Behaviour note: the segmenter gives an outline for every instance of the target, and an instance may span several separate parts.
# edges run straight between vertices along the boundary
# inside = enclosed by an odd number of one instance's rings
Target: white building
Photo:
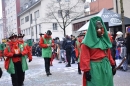
[[[3,21],[4,20],[0,19],[0,43],[2,43],[2,39],[4,38],[3,35]]]
[[[22,10],[21,11],[18,16],[19,18],[20,16],[20,24],[21,32],[26,35],[25,36],[24,38],[27,39],[33,39],[36,43],[36,39],[38,40],[40,36],[39,37],[39,33],[44,33],[48,30],[51,30],[52,32],[52,38],[59,37],[64,37],[64,32],[58,24],[58,23],[55,19],[47,20],[45,20],[49,17],[46,17],[47,10],[47,8],[48,10],[47,5],[51,5],[49,4],[53,2],[51,1],[54,1],[54,0],[30,0],[27,4],[27,2],[22,6],[21,7]],[[62,5],[64,3],[68,5],[68,6],[76,4],[76,0],[55,0],[55,3],[56,2],[62,1]],[[71,35],[72,33],[72,28],[71,24],[69,24],[66,29],[66,35]],[[58,17],[59,13],[58,9],[53,9],[56,10],[55,13],[56,14],[58,15],[55,17]],[[59,18],[59,22],[62,26],[63,22],[59,17],[58,20]],[[81,8],[83,5],[82,0],[81,0],[80,5]],[[83,6],[83,8],[79,10],[78,8],[78,11],[80,11],[85,8]],[[68,3],[72,2],[71,3],[71,4]],[[69,22],[71,22],[70,20]]]
[[[10,36],[8,34],[11,32],[16,33],[16,34],[20,32],[19,29],[19,19],[17,17],[18,12],[19,14],[20,8],[20,0],[2,0],[2,5],[3,9],[2,10],[3,14],[4,24],[5,25],[4,29],[6,29],[6,32],[7,36],[6,37]]]

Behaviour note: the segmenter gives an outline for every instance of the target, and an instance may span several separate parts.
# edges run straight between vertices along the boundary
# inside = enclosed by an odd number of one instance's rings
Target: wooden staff
[[[124,62],[126,59],[126,57],[124,57],[121,62],[114,70],[118,70]]]

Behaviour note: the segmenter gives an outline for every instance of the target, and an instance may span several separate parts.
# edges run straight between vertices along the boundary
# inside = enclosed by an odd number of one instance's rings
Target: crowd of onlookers
[[[67,62],[66,54],[66,50],[69,46],[70,48],[69,52],[71,52],[69,56],[71,63],[72,64],[74,64],[76,60],[75,52],[74,47],[75,49],[75,43],[76,39],[75,36],[71,35],[71,36],[66,35],[66,37],[61,38],[57,37],[53,39],[55,44],[53,48],[52,46],[52,54],[53,58],[57,58],[55,59],[59,60],[59,63],[66,62]],[[35,43],[34,41],[32,48],[32,55],[34,56],[41,57],[42,55],[42,47],[41,49],[38,42]],[[70,40],[70,44],[67,44],[67,41]]]
[[[111,50],[112,56],[116,62],[117,67],[120,63],[121,63],[122,59],[126,57],[126,59],[122,66],[121,65],[121,70],[125,71],[128,70],[128,66],[130,63],[130,33],[129,32],[125,34],[125,37],[123,37],[123,33],[120,31],[117,32],[115,38],[114,36],[110,37],[112,43],[112,47]]]

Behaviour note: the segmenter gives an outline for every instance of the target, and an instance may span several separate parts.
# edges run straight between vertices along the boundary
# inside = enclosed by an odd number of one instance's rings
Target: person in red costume
[[[19,33],[17,39],[19,40],[17,40],[19,45],[21,45],[19,46],[27,49],[27,55],[26,55],[29,60],[28,62],[31,62],[32,60],[32,55],[30,51],[30,47],[27,45],[28,44],[23,41],[23,37],[26,35]],[[23,72],[23,77],[22,75],[23,79],[23,83],[24,82],[25,74],[25,72]]]
[[[23,45],[25,48],[26,46],[26,48],[28,51],[27,56],[29,60],[30,63],[32,60],[32,56],[31,49],[23,40],[24,34],[19,33],[18,36],[18,43]]]
[[[82,41],[85,35],[85,33],[80,33],[77,39],[75,44],[77,45],[75,47],[78,52],[77,51],[78,56],[77,54],[78,62],[78,74],[81,74],[80,65],[79,66],[80,62],[80,53],[81,49],[80,49]]]
[[[14,33],[9,37],[10,41],[4,51],[4,56],[5,56],[7,57],[5,61],[5,68],[10,75],[11,75],[12,85],[15,86],[22,86],[23,84],[24,78],[24,74],[25,70],[29,69],[28,68],[27,61],[26,63],[26,58],[25,54],[26,56],[28,52],[26,48],[27,47],[21,46],[24,44],[19,44],[17,39],[17,35],[15,35]]]
[[[56,48],[56,44],[54,42],[54,46],[52,47],[53,51],[52,49],[52,54],[50,64],[50,66],[53,66],[52,61],[53,63],[53,61],[56,56],[54,49]]]
[[[113,75],[115,72],[114,67],[115,69],[115,63],[111,55],[110,49],[112,46],[112,45],[108,36],[108,34],[105,26],[101,18],[99,17],[94,17],[90,19],[90,23],[86,34],[84,39],[83,39],[81,47],[80,60],[80,69],[84,72],[83,77],[83,86],[114,86],[113,81]]]
[[[40,38],[39,45],[42,49],[42,57],[44,58],[45,64],[45,68],[46,74],[47,76],[52,75],[50,72],[50,64],[52,53],[52,48],[50,48],[54,46],[54,41],[53,41],[51,36],[52,34],[52,33],[49,29],[46,34],[43,35],[45,36],[40,35]]]

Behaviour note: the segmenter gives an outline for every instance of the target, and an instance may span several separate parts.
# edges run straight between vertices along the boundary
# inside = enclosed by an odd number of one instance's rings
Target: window
[[[34,32],[32,27],[31,35],[32,34],[31,36],[34,36]]]
[[[65,2],[70,2],[70,0],[65,0]]]
[[[97,1],[95,0],[91,0],[91,2]]]
[[[85,3],[87,1],[85,0],[81,0]]]
[[[62,15],[62,10],[58,10],[58,17],[61,17]]]
[[[30,27],[29,29],[29,36],[30,34]]]
[[[61,2],[61,0],[57,0],[57,2]]]
[[[66,17],[69,17],[69,10],[65,10]]]
[[[26,28],[26,33],[24,34],[28,35],[27,29]]]
[[[25,18],[25,22],[28,22],[29,20],[29,16],[26,16]]]
[[[39,10],[38,10],[34,12],[35,18],[39,18]]]
[[[24,33],[26,36],[26,31],[24,29]]]
[[[32,14],[30,14],[30,21],[31,25],[33,21],[32,18]]]
[[[57,23],[53,23],[53,30],[57,30]]]
[[[24,19],[25,18],[21,19],[21,24],[24,24]]]
[[[81,22],[73,24],[74,29],[72,30],[76,31],[83,26],[86,22],[84,21],[82,22]]]

